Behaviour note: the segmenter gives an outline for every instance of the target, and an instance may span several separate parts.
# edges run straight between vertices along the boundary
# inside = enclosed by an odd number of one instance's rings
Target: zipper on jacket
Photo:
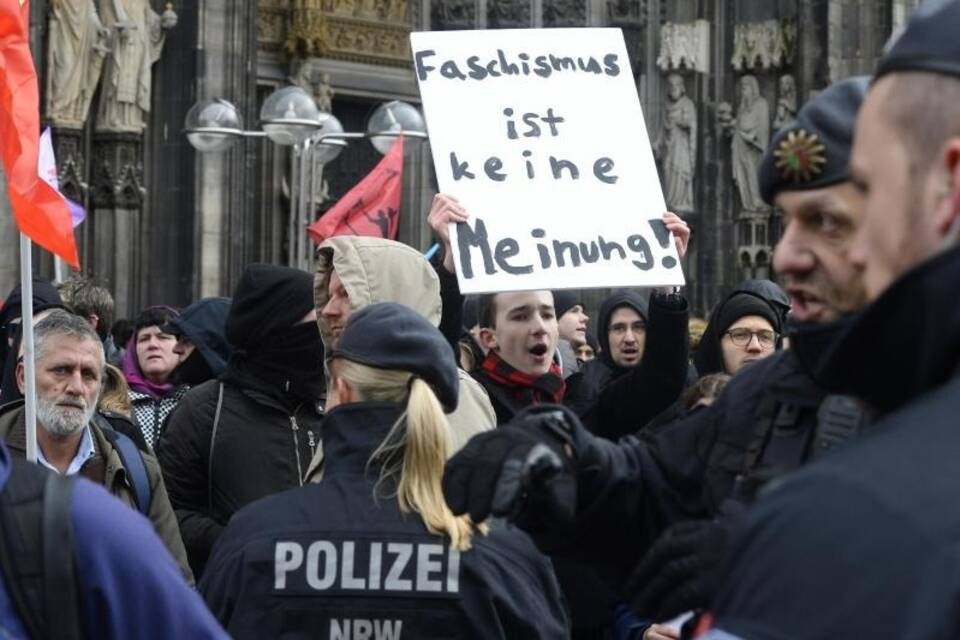
[[[308,429],[307,431],[308,439],[308,445],[310,449],[311,455],[311,459],[315,455],[316,451],[316,444],[315,435],[312,430]]]
[[[294,443],[297,468],[297,473],[299,486],[303,486],[303,475],[301,463],[301,459],[299,449],[299,441],[298,434],[299,428],[294,415],[289,415]]]

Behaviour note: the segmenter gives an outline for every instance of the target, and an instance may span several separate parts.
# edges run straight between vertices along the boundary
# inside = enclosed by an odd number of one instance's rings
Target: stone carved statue
[[[678,74],[673,73],[667,77],[668,90],[661,133],[653,148],[662,162],[665,186],[665,197],[668,208],[673,211],[690,212],[694,211],[694,195],[693,182],[696,164],[697,120],[696,108],[692,100],[687,96],[683,78]]]
[[[101,75],[104,58],[107,53],[109,32],[101,23],[93,0],[54,0],[49,7],[49,27],[45,114],[54,126],[75,129],[82,129],[88,117],[91,102]]]
[[[142,133],[146,125],[146,114],[150,111],[152,66],[160,58],[165,38],[165,32],[177,24],[177,16],[169,3],[162,16],[153,11],[147,0],[100,0],[100,11],[105,23],[113,31],[111,51],[104,77],[97,117],[96,130],[101,131]]]
[[[796,23],[786,18],[785,20],[769,20],[764,22],[739,24],[734,26],[734,49],[731,62],[734,69],[740,71],[755,69],[767,69],[781,67],[792,61],[796,47]]]
[[[780,77],[778,85],[779,93],[777,107],[773,123],[773,127],[775,131],[782,129],[789,126],[794,123],[797,111],[797,100],[796,87],[794,77],[790,74],[786,74]]]
[[[301,61],[297,64],[295,73],[288,78],[292,83],[301,87],[314,98],[319,110],[326,113],[332,113],[332,100],[335,93],[332,87],[329,73],[323,72],[318,68],[307,61]]]
[[[718,106],[718,118],[720,126],[731,136],[732,166],[733,177],[738,188],[743,212],[762,212],[770,209],[761,198],[758,182],[757,170],[770,138],[770,125],[769,104],[760,94],[758,81],[755,76],[745,75],[739,81],[740,100],[736,116],[731,116],[731,108],[724,103]]]

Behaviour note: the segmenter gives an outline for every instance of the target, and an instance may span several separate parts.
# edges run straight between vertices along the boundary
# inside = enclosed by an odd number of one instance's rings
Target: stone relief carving
[[[586,0],[544,0],[542,10],[543,27],[569,27],[584,26],[586,22]]]
[[[287,26],[289,11],[289,2],[285,0],[259,0],[257,8],[257,40],[259,48],[268,51],[276,51],[282,48],[287,40]]]
[[[709,69],[709,23],[704,20],[699,20],[693,23],[680,24],[676,23],[666,23],[661,27],[660,48],[657,64],[664,71],[674,70],[683,68],[706,73]]]
[[[646,0],[607,0],[607,14],[609,21],[613,24],[632,24],[641,25],[645,23],[646,9]]]
[[[788,19],[782,20],[769,20],[764,22],[739,24],[734,28],[734,51],[731,61],[733,68],[738,71],[779,68],[792,62],[796,48],[797,31],[795,21]]]
[[[491,0],[488,4],[488,27],[493,28],[526,27],[531,25],[530,14],[530,4],[528,0]]]
[[[475,25],[476,8],[474,0],[445,0],[431,3],[431,27],[437,30],[472,29]]]
[[[663,119],[663,127],[653,147],[663,166],[666,202],[671,211],[690,212],[694,211],[694,189],[693,184],[696,162],[697,128],[697,116],[695,104],[687,95],[683,77],[673,72],[667,78],[667,95]]]
[[[93,0],[59,0],[51,3],[49,12],[45,115],[55,127],[82,129],[88,117],[91,102],[101,75],[104,59],[108,51],[109,31],[101,22]]]
[[[285,44],[288,53],[303,58],[323,55],[326,49],[327,35],[325,31],[326,22],[324,13],[321,7],[321,0],[294,0],[290,15],[290,25]]]
[[[778,84],[778,98],[777,107],[773,123],[773,130],[777,131],[794,124],[798,107],[797,102],[796,84],[794,78],[791,74],[785,74],[780,77]]]
[[[308,61],[299,61],[294,64],[295,72],[288,78],[292,83],[298,85],[313,97],[319,109],[329,114],[332,110],[332,99],[335,93],[331,85],[329,73],[325,73]]]
[[[718,107],[717,116],[719,125],[731,138],[732,171],[744,212],[764,212],[770,207],[761,199],[757,176],[757,170],[770,138],[770,123],[769,104],[760,94],[758,81],[754,75],[745,75],[739,81],[740,100],[736,115],[732,115],[732,107],[727,103],[721,103]]]
[[[152,66],[160,57],[165,39],[165,32],[176,25],[178,17],[169,3],[161,16],[152,10],[147,0],[100,0],[100,11],[105,23],[112,31],[112,44],[105,71],[97,116],[96,129],[100,131],[141,133],[146,125],[146,114],[150,111]]]

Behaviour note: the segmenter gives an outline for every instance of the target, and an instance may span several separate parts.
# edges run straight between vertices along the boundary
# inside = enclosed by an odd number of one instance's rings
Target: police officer
[[[960,249],[957,245],[960,204],[960,0],[936,1],[919,6],[905,32],[880,62],[875,80],[858,116],[850,169],[865,200],[864,218],[850,251],[851,261],[862,270],[870,305],[831,336],[815,331],[798,332],[794,347],[817,381],[830,390],[856,394],[882,415],[866,438],[793,476],[756,505],[734,543],[727,574],[711,612],[716,628],[709,638],[872,638],[951,639],[960,637],[960,512],[957,508],[960,393]]]
[[[441,478],[448,445],[448,426],[444,414],[457,407],[458,377],[452,350],[438,329],[412,309],[396,303],[377,303],[352,313],[332,354],[327,415],[323,432],[325,459],[321,482],[266,498],[235,514],[209,561],[200,588],[211,609],[235,638],[298,637],[335,638],[564,638],[568,633],[560,592],[549,563],[522,532],[453,515],[443,500]]]
[[[805,372],[789,349],[751,364],[736,375],[713,405],[642,439],[628,438],[615,445],[579,434],[575,421],[568,422],[568,442],[567,470],[577,482],[576,536],[571,536],[560,521],[547,526],[525,513],[555,513],[555,507],[527,490],[523,505],[510,504],[541,546],[607,567],[621,567],[619,578],[625,581],[635,563],[666,530],[639,571],[626,597],[635,599],[634,608],[654,619],[708,603],[711,586],[708,577],[725,549],[726,527],[714,520],[718,514],[740,512],[761,486],[854,436],[864,424],[860,409],[846,398],[830,398]],[[795,125],[775,137],[759,171],[764,197],[784,210],[785,230],[773,260],[790,293],[797,322],[822,324],[849,312],[864,299],[861,285],[845,255],[860,218],[860,199],[849,182],[848,163],[855,115],[866,91],[866,78],[844,81],[825,90],[801,109]],[[556,447],[555,433],[502,429],[473,439],[464,452],[450,460],[445,477],[445,494],[455,513],[468,512],[475,518],[484,517],[493,507],[497,490],[482,479],[498,476],[502,457],[523,459],[537,442]]]

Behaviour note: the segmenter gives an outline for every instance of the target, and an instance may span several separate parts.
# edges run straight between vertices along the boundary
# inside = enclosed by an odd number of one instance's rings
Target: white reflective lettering
[[[370,640],[373,630],[373,626],[370,620],[362,619],[355,619],[353,622],[353,640]]]
[[[413,549],[413,545],[409,543],[388,543],[387,548],[388,553],[392,553],[397,554],[384,583],[384,590],[403,591],[412,591],[412,581],[409,579],[401,579],[400,577],[412,555]]]
[[[375,636],[377,640],[400,640],[402,628],[402,620],[377,620],[375,623]]]
[[[325,590],[329,588],[335,583],[337,576],[336,568],[337,562],[337,549],[330,541],[315,541],[309,547],[307,553],[306,579],[309,586],[316,590]],[[323,578],[319,574],[319,556],[322,552],[325,557],[325,564]]]
[[[296,569],[302,565],[304,555],[302,546],[296,542],[278,541],[275,546],[275,589],[285,589],[287,573]]]
[[[380,590],[380,584],[382,565],[382,543],[378,542],[372,542],[370,549],[369,576],[369,590]]]
[[[343,543],[341,563],[341,588],[346,589],[366,589],[366,583],[363,578],[359,578],[354,575],[355,545],[353,541]]]
[[[341,626],[341,620],[331,619],[330,622],[330,631],[329,636],[330,640],[351,640],[350,631],[350,620],[344,620],[343,622],[345,626]]]
[[[431,579],[431,573],[438,573],[442,571],[442,562],[443,546],[438,544],[419,544],[417,550],[416,590],[422,592],[440,592],[443,587],[442,582],[439,576],[435,579]],[[431,557],[436,557],[436,560],[431,560]]]
[[[459,587],[460,553],[457,549],[452,546],[449,548],[447,570],[447,582],[446,589],[448,593],[458,593]]]

